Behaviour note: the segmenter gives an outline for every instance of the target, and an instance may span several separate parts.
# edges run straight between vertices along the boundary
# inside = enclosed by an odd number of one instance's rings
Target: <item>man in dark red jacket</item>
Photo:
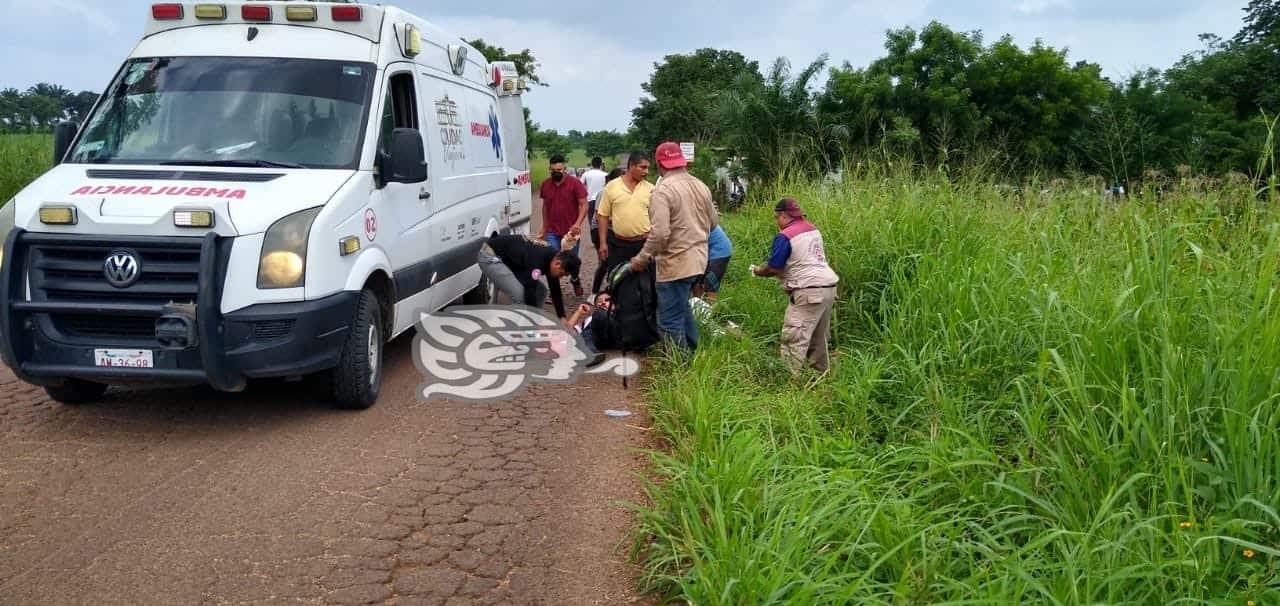
[[[544,240],[555,250],[560,251],[562,240],[567,236],[579,237],[588,211],[588,191],[580,180],[566,172],[565,158],[558,154],[550,157],[550,166],[551,176],[540,185],[539,196],[542,201],[542,230],[536,238]],[[581,297],[584,293],[578,273],[575,271],[569,276],[576,296]],[[579,254],[580,244],[575,244],[572,250],[575,255]]]

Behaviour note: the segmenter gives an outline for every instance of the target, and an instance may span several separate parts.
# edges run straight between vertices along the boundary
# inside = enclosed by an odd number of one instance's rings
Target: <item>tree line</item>
[[[81,120],[91,110],[100,94],[89,91],[75,93],[59,85],[41,83],[28,88],[25,92],[15,88],[6,88],[0,91],[0,132],[14,133],[50,131],[58,122],[65,120]]]
[[[633,148],[651,149],[670,139],[698,142],[700,150],[717,150],[712,162],[735,156],[748,175],[769,180],[785,167],[819,174],[866,162],[901,161],[925,166],[972,167],[1014,175],[1090,173],[1117,183],[1131,182],[1150,172],[1259,175],[1275,164],[1273,150],[1280,105],[1280,0],[1251,0],[1244,10],[1241,29],[1229,40],[1202,34],[1200,50],[1187,54],[1167,70],[1148,69],[1118,80],[1107,79],[1097,63],[1067,60],[1067,52],[1039,42],[1022,49],[1007,35],[988,43],[982,31],[960,32],[936,21],[919,30],[904,28],[886,32],[885,54],[865,66],[832,65],[825,54],[797,71],[782,57],[765,70],[735,50],[704,48],[691,53],[670,55],[655,65],[626,132],[542,129],[525,109],[529,149],[548,154],[585,150],[589,155],[612,156]],[[59,121],[82,119],[98,97],[95,92],[74,93],[57,85],[39,84],[23,92],[12,88],[0,91],[0,130],[23,132],[49,129]],[[547,87],[531,50],[510,51],[478,39],[468,41],[491,61],[511,60],[533,85]]]
[[[747,173],[768,179],[784,167],[821,173],[861,162],[898,160],[926,166],[974,166],[1015,175],[1089,173],[1123,184],[1151,171],[1211,174],[1237,172],[1256,176],[1272,144],[1280,107],[1280,0],[1252,0],[1245,9],[1242,29],[1231,39],[1201,35],[1202,48],[1163,70],[1150,69],[1119,80],[1106,79],[1097,63],[1068,61],[1066,52],[1039,42],[1022,49],[1008,35],[988,44],[982,32],[960,32],[936,21],[917,31],[909,27],[886,32],[885,54],[865,66],[831,65],[825,55],[794,72],[785,58],[764,69],[734,50],[708,49],[667,57],[656,66],[634,115],[629,140],[650,147],[669,137],[697,141],[740,155]]]

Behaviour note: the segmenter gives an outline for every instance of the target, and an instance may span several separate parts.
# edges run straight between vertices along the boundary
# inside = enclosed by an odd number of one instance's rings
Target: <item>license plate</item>
[[[98,367],[141,368],[154,368],[153,352],[148,350],[103,349],[95,349],[95,362]]]

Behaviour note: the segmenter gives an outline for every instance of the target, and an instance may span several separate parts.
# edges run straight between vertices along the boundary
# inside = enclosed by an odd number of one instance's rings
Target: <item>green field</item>
[[[53,147],[52,136],[41,134],[31,135],[0,135],[0,204],[6,204],[21,189],[49,168],[52,163]]]
[[[1256,200],[1248,184],[1234,188],[1172,183],[1164,199],[1104,200],[1101,195],[1066,191],[1017,199],[986,185],[881,175],[826,187],[802,183],[761,192],[755,205],[725,221],[737,248],[719,314],[742,325],[747,339],[710,339],[689,367],[667,362],[652,374],[656,427],[666,441],[636,544],[648,588],[692,604],[1280,604],[1280,439],[1276,398],[1280,391],[1280,212]],[[747,265],[762,262],[776,229],[767,203],[783,195],[797,196],[826,236],[829,256],[843,280],[836,319],[837,366],[828,377],[791,380],[780,365],[776,339],[786,300],[773,281],[748,277]]]
[[[538,186],[549,177],[549,166],[547,156],[541,153],[530,154],[530,166],[532,182],[534,187],[534,195],[536,199]],[[589,168],[590,158],[584,150],[576,150],[566,156],[567,165],[574,168]],[[604,157],[605,170],[609,172],[615,165],[613,158]]]

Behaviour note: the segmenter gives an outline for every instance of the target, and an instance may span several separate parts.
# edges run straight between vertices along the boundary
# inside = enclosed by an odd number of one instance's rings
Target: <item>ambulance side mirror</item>
[[[54,166],[61,164],[79,128],[79,124],[72,122],[64,121],[59,123],[55,126],[54,133]]]
[[[378,166],[381,183],[402,183],[411,184],[425,182],[428,178],[428,168],[422,134],[417,129],[397,128],[392,133],[389,152],[380,150],[378,158]]]

